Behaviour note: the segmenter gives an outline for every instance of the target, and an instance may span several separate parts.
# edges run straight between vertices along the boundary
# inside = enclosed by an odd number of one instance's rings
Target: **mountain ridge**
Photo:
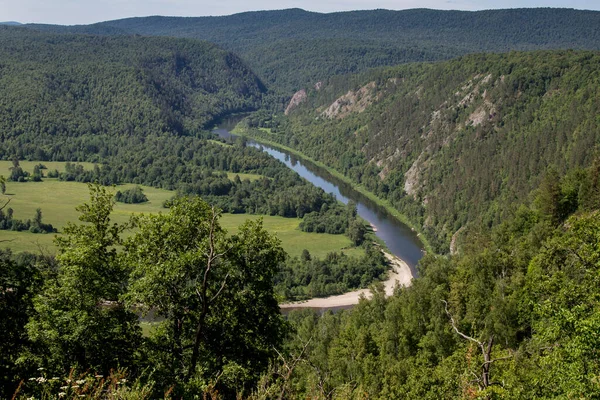
[[[332,75],[361,72],[373,67],[395,65],[408,62],[442,60],[477,52],[503,52],[512,50],[563,49],[600,49],[600,12],[570,9],[535,8],[474,11],[446,11],[426,9],[416,9],[396,11],[384,10],[353,11],[321,14],[297,9],[249,12],[217,17],[137,17],[69,27],[46,25],[25,25],[32,29],[94,34],[137,34],[153,36],[172,36],[208,40],[240,55],[266,83],[288,96],[301,88],[327,78]]]

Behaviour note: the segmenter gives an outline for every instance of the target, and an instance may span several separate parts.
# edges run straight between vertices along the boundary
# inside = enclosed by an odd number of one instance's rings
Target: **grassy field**
[[[258,174],[244,173],[227,173],[229,180],[233,181],[234,180],[236,175],[239,176],[242,181],[247,179],[252,182],[260,179],[264,176]]]
[[[15,218],[24,220],[33,218],[36,208],[42,208],[43,222],[51,224],[60,231],[67,221],[77,222],[78,214],[74,207],[89,200],[87,184],[72,182],[64,182],[53,179],[44,179],[44,182],[7,183],[7,197],[11,199],[9,207],[13,208]],[[342,250],[349,255],[359,255],[364,252],[360,249],[350,249],[350,240],[345,236],[301,232],[298,227],[301,220],[270,216],[262,216],[265,228],[279,237],[285,250],[292,256],[300,255],[305,247],[314,256],[323,257],[329,252]],[[53,244],[54,234],[33,234],[29,232],[17,232],[0,230],[0,241],[9,240],[0,244],[4,248],[10,247],[16,252],[28,251],[54,253],[55,249]],[[112,219],[117,222],[125,222],[132,214],[166,212],[162,205],[164,201],[171,198],[175,192],[141,186],[150,201],[140,204],[132,204],[116,203]],[[242,214],[224,214],[221,220],[221,225],[231,233],[235,233],[238,227],[247,219],[255,219],[261,216]],[[44,163],[51,169],[64,167],[64,163]],[[115,187],[114,191],[129,188],[135,185],[124,185]],[[1,163],[0,169],[9,167],[8,163]],[[22,161],[21,166],[27,171],[28,165]],[[31,163],[31,170],[38,163]]]
[[[208,142],[219,145],[220,146],[226,147],[231,145],[228,144],[217,140],[216,140],[209,139]]]

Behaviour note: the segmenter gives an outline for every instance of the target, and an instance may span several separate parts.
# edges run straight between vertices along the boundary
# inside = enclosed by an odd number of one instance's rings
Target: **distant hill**
[[[307,88],[305,100],[278,124],[271,121],[272,133],[254,132],[266,139],[292,147],[334,168],[390,202],[426,233],[438,251],[448,251],[452,236],[463,227],[475,222],[491,226],[505,219],[515,210],[514,205],[524,203],[551,166],[561,175],[580,167],[588,167],[600,150],[600,53],[585,51],[540,51],[499,54],[471,55],[445,62],[405,65],[352,76],[332,78],[319,89]]]
[[[0,22],[0,25],[17,26],[22,25],[21,23],[14,21],[7,21],[5,22]]]
[[[295,9],[241,13],[229,16],[188,18],[178,17],[158,17],[132,18],[87,25],[68,27],[44,25],[28,25],[37,29],[100,34],[135,34],[195,38],[210,41],[239,54],[264,81],[289,95],[299,88],[327,78],[332,75],[359,72],[372,67],[410,62],[447,59],[473,52],[504,52],[513,50],[562,49],[600,49],[600,12],[568,9],[537,8],[481,11],[476,12],[418,9],[399,11],[380,10],[343,12],[324,14]]]
[[[50,137],[70,137],[101,134],[106,135],[146,136],[153,134],[193,135],[208,127],[212,121],[224,114],[259,108],[266,88],[239,57],[212,44],[197,40],[124,36],[116,37],[42,33],[17,27],[0,27],[0,135],[0,140],[6,143],[12,138],[18,137],[22,146]]]

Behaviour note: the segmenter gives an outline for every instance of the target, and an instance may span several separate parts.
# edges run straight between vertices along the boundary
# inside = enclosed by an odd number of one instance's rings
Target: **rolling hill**
[[[22,141],[33,141],[41,137],[71,137],[97,134],[139,136],[166,133],[180,135],[193,135],[202,130],[221,115],[259,107],[266,88],[240,58],[209,43],[195,40],[125,36],[118,37],[42,33],[17,27],[0,27],[0,90],[3,94],[0,100],[0,129],[2,141],[18,137]]]
[[[250,12],[220,17],[153,17],[133,18],[76,26],[27,25],[38,30],[112,35],[135,34],[192,38],[210,41],[240,55],[259,76],[273,88],[289,96],[300,88],[337,74],[354,73],[378,66],[388,66],[406,62],[442,60],[474,52],[504,52],[512,50],[563,49],[600,49],[600,12],[568,9],[539,8],[480,11],[476,12],[418,9],[399,11],[379,10],[343,12],[324,14],[296,9]]]

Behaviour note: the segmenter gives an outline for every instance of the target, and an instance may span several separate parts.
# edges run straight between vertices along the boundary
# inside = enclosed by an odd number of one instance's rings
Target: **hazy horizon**
[[[593,8],[588,0],[548,0],[544,1],[532,0],[482,0],[478,1],[462,0],[382,0],[375,1],[357,0],[324,0],[320,1],[310,0],[306,1],[288,0],[281,1],[263,0],[255,1],[250,9],[247,2],[236,0],[213,2],[186,0],[100,0],[96,1],[58,0],[47,2],[36,0],[26,0],[16,3],[12,1],[0,0],[0,21],[27,23],[42,23],[68,25],[87,24],[130,17],[163,16],[197,17],[208,16],[223,16],[252,11],[265,11],[298,8],[308,11],[324,13],[378,9],[403,10],[418,8],[445,10],[476,11],[492,9],[531,8],[548,7],[600,11],[600,1]]]

